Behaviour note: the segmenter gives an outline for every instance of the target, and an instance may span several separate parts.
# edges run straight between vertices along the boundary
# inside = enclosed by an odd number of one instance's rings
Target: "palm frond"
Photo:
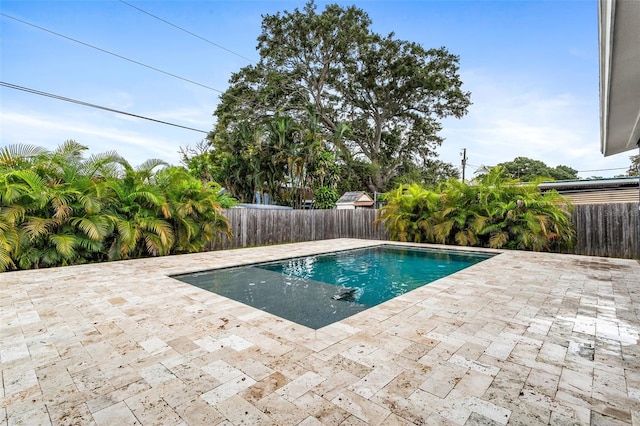
[[[35,145],[23,144],[12,144],[0,148],[0,166],[13,167],[22,162],[26,162],[49,152],[46,149]]]
[[[47,218],[34,217],[30,217],[22,226],[27,236],[28,236],[32,242],[40,237],[47,235],[57,224],[57,221],[53,219]]]
[[[71,223],[76,226],[90,239],[94,241],[100,241],[106,237],[109,229],[108,222],[104,218],[97,216],[90,216],[88,217],[82,217],[72,218]]]
[[[67,259],[72,258],[76,253],[75,248],[77,244],[77,237],[72,234],[54,234],[49,236],[49,240],[53,243],[53,245],[58,253],[63,257]]]

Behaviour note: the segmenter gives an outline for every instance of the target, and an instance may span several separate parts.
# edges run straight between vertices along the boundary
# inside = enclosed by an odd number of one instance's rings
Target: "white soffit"
[[[600,87],[601,152],[606,156],[617,154],[637,148],[640,138],[640,0],[600,0],[598,4],[599,10]]]

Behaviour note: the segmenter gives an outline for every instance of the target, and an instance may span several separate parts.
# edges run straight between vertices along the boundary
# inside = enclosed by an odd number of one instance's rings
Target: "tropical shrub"
[[[24,145],[11,145],[0,149],[0,271],[58,266],[122,259],[202,251],[223,234],[229,234],[229,225],[222,214],[222,208],[230,206],[235,202],[223,193],[216,183],[204,184],[182,168],[171,167],[159,160],[149,160],[135,168],[115,152],[93,155],[85,159],[82,153],[88,148],[73,141],[67,141],[51,153],[39,147]]]
[[[567,200],[554,191],[540,193],[535,183],[523,184],[509,178],[503,168],[495,167],[476,184],[467,184],[452,179],[431,190],[415,185],[402,185],[385,195],[387,204],[382,208],[377,222],[384,225],[393,240],[499,248],[542,251],[555,251],[572,246],[575,234],[571,221],[571,206]]]

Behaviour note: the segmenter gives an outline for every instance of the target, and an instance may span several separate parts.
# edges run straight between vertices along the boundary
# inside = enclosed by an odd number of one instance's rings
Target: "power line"
[[[123,0],[118,0],[122,3],[147,15],[167,24],[188,34],[221,49],[241,58],[251,63],[256,63],[253,60],[231,50],[223,46],[201,36],[168,21],[147,11],[142,9],[127,2]]]
[[[85,106],[99,109],[129,116],[136,118],[143,119],[159,123],[197,132],[208,134],[210,132],[177,124],[156,119],[115,109],[102,106],[90,103],[45,92],[17,85],[1,81],[0,82],[0,86],[22,91],[29,93],[52,98]]]
[[[91,48],[141,66],[142,66],[155,71],[190,83],[222,94],[225,93],[220,90],[174,74],[152,66],[143,63],[126,57],[79,40],[64,35],[37,25],[12,16],[0,12],[0,15],[24,24],[41,30],[57,36],[74,42]]]
[[[627,167],[624,167],[620,168],[613,168],[603,169],[585,170],[579,171],[576,173],[592,172],[607,171],[622,170],[626,170],[629,168]]]

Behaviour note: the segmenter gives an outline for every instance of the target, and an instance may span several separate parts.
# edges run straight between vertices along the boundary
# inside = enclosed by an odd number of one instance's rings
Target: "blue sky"
[[[442,134],[446,139],[439,151],[441,159],[459,165],[461,150],[466,147],[470,174],[480,165],[492,165],[524,156],[540,160],[552,166],[564,164],[581,171],[580,177],[621,175],[629,165],[631,152],[605,158],[599,150],[597,3],[590,0],[560,1],[370,1],[337,2],[365,9],[373,21],[372,30],[384,34],[394,31],[398,38],[417,42],[428,48],[444,46],[460,57],[460,70],[465,90],[471,91],[473,104],[465,118],[445,120]],[[256,42],[263,15],[304,6],[305,1],[126,1],[236,53],[230,53],[151,17],[119,1],[0,1],[2,13],[196,82],[216,90],[183,81],[67,40],[2,15],[0,19],[0,81],[207,131],[213,129],[213,114],[220,92],[226,90],[231,73],[250,63],[241,56],[257,61]],[[178,165],[180,146],[195,146],[204,134],[68,103],[0,86],[0,146],[21,143],[53,148],[68,138],[88,146],[91,154],[115,149],[134,165],[155,157]],[[318,1],[320,11],[328,2]]]

